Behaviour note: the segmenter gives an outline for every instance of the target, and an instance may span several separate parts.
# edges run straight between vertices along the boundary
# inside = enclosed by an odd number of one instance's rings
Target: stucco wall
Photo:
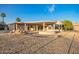
[[[73,24],[73,27],[75,31],[79,31],[79,23],[75,23],[77,24]]]
[[[15,30],[15,24],[14,23],[12,24],[8,24],[9,30]]]

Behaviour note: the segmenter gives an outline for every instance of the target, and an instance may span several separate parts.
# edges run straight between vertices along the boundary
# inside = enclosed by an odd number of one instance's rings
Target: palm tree
[[[18,16],[16,19],[16,22],[21,22],[21,20]]]
[[[4,24],[4,17],[6,17],[6,14],[5,13],[1,13],[0,16],[2,17],[2,21]]]

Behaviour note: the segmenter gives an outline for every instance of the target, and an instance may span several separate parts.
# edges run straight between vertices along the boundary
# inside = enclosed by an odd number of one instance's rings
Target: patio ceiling
[[[21,24],[32,25],[43,25],[43,23],[45,23],[45,25],[55,24],[56,22],[18,22],[15,24]]]

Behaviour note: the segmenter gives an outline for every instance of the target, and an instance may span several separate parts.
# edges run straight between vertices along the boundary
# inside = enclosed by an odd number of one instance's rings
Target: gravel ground
[[[75,53],[79,53],[79,38],[78,40],[79,36],[79,33],[73,32],[63,32],[58,34],[52,35],[46,35],[32,34],[23,34],[19,35],[21,34],[16,34],[2,33],[0,35],[0,53],[3,54],[64,54]]]

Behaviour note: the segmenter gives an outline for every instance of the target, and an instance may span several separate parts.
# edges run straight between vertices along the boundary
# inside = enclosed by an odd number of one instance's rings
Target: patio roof
[[[16,22],[16,24],[40,24],[44,23],[49,24],[56,23],[56,21],[36,21],[32,22]]]

